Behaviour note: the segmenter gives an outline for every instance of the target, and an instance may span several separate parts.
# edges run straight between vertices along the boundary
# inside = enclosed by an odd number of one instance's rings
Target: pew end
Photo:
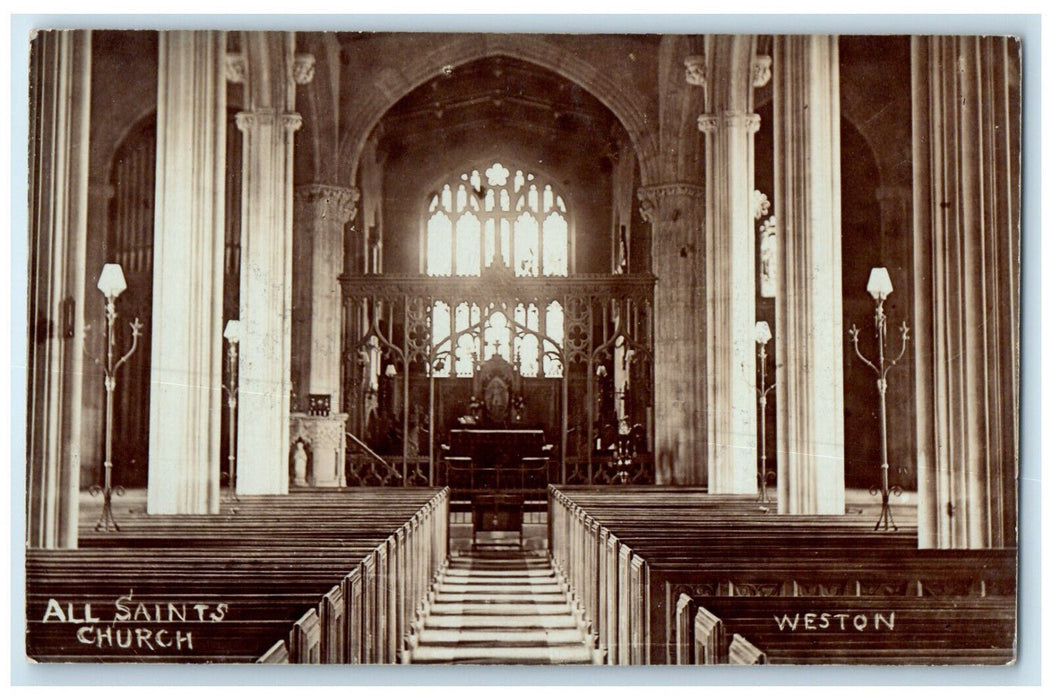
[[[289,664],[290,662],[288,647],[285,640],[279,640],[255,662],[259,664]]]

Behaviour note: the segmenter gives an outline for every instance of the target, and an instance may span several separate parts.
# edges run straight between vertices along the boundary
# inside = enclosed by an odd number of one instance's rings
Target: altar
[[[508,362],[496,356],[481,365],[475,377],[474,393],[455,427],[450,429],[442,446],[437,474],[439,485],[450,486],[453,503],[470,501],[475,531],[518,531],[521,537],[523,515],[527,502],[544,502],[549,481],[549,459],[554,446],[547,442],[544,427],[525,422],[522,408],[521,379]]]
[[[451,487],[454,498],[460,495],[466,496],[482,492],[497,492],[543,499],[548,481],[548,463],[552,445],[546,444],[544,432],[541,428],[465,428],[451,430],[441,469],[442,483]]]

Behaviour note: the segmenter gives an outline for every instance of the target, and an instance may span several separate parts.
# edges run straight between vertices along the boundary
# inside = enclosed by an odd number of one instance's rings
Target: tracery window
[[[468,170],[429,196],[425,238],[425,272],[432,276],[479,276],[486,267],[506,268],[518,277],[565,276],[569,273],[570,231],[566,201],[553,185],[523,168],[512,170],[496,161],[486,168]],[[475,365],[497,354],[515,365],[522,376],[561,377],[563,369],[558,357],[562,343],[563,309],[557,300],[540,309],[534,304],[517,304],[514,309],[487,308],[485,316],[477,304],[459,303],[452,311],[448,303],[436,302],[432,311],[432,332],[437,351],[448,359],[435,367],[434,376],[472,376]]]

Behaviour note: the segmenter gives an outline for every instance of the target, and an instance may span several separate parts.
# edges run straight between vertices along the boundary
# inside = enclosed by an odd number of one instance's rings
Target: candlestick
[[[106,351],[105,362],[92,358],[104,371],[104,386],[106,394],[105,413],[104,477],[102,486],[94,485],[88,491],[93,495],[103,494],[103,509],[99,519],[95,526],[96,531],[121,530],[112,513],[112,494],[124,495],[124,487],[112,485],[112,465],[113,400],[116,387],[116,372],[130,357],[136,350],[142,327],[137,317],[130,324],[132,331],[132,344],[127,353],[114,362],[114,325],[118,316],[115,306],[115,300],[127,287],[121,266],[117,264],[109,263],[104,265],[97,287],[105,295],[106,341]]]
[[[874,529],[878,531],[883,523],[884,531],[897,529],[892,516],[889,499],[890,495],[902,495],[902,486],[889,484],[889,471],[887,447],[887,428],[886,407],[887,375],[889,371],[904,355],[909,335],[909,329],[905,321],[901,325],[902,346],[898,355],[893,359],[887,359],[885,352],[886,328],[887,319],[884,310],[884,301],[893,290],[887,268],[873,268],[866,289],[876,301],[875,318],[876,333],[878,341],[878,362],[874,364],[862,355],[858,346],[859,329],[855,325],[848,331],[857,356],[878,374],[877,385],[879,400],[881,454],[881,482],[879,487],[871,487],[870,492],[875,495],[879,493],[882,499],[882,507],[880,516]]]

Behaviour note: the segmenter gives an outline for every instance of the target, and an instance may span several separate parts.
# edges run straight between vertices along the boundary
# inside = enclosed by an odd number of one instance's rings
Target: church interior
[[[661,664],[1010,664],[1016,659],[1019,408],[1021,72],[1019,40],[994,36],[614,35],[62,30],[37,33],[30,46],[26,500],[26,655],[37,661],[350,664],[404,663]]]

